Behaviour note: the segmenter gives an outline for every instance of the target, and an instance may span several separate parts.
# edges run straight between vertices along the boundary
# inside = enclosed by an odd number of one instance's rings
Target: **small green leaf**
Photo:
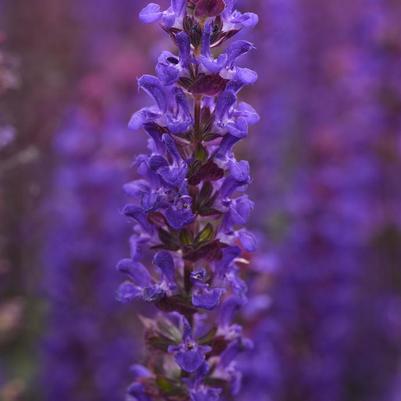
[[[195,159],[202,161],[206,161],[208,157],[208,153],[205,147],[201,144],[199,143],[196,148],[195,151],[194,155]]]
[[[192,232],[186,229],[182,229],[179,236],[180,242],[184,245],[188,246],[192,245],[193,241],[193,237]]]
[[[175,396],[181,396],[185,394],[183,387],[178,383],[175,381],[170,379],[163,376],[158,376],[156,379],[156,383],[160,390],[163,394],[170,397]]]
[[[179,329],[175,326],[168,320],[163,318],[159,318],[157,321],[157,327],[159,332],[163,334],[163,336],[169,339],[173,342],[175,343],[179,343],[181,339],[181,333]]]
[[[174,386],[172,382],[166,378],[165,377],[161,377],[159,376],[156,380],[156,382],[160,390],[164,393],[170,393],[174,390]]]
[[[199,206],[201,206],[205,204],[211,197],[213,192],[213,186],[210,181],[206,181],[203,185],[199,195]]]
[[[197,244],[209,241],[212,239],[213,239],[214,234],[214,230],[212,225],[209,222],[198,235],[195,241]]]

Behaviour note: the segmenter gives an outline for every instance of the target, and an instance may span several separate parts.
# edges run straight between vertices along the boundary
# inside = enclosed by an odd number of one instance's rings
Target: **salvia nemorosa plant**
[[[243,253],[255,250],[255,237],[243,227],[253,207],[253,203],[245,193],[250,180],[249,162],[234,158],[233,146],[248,135],[248,126],[258,121],[258,115],[250,105],[237,99],[242,87],[256,82],[257,73],[238,65],[238,58],[255,48],[246,40],[228,41],[239,32],[256,24],[258,15],[236,11],[234,0],[172,0],[171,7],[163,12],[158,4],[150,3],[140,13],[140,19],[146,23],[159,22],[177,48],[177,52],[163,51],[157,60],[156,75],[144,75],[138,79],[138,86],[153,99],[154,104],[135,112],[129,126],[135,130],[143,128],[149,136],[149,154],[137,156],[135,163],[140,178],[125,185],[125,190],[132,200],[122,212],[134,222],[131,258],[120,261],[116,268],[128,278],[118,289],[117,298],[124,303],[138,298],[154,305],[159,312],[152,318],[143,318],[147,351],[146,364],[133,366],[134,383],[128,389],[128,399],[144,401],[171,400],[214,401],[227,398],[239,391],[241,375],[235,361],[237,354],[251,347],[251,341],[242,335],[242,327],[235,322],[235,313],[247,300],[247,287],[241,276],[241,266],[247,263]]]

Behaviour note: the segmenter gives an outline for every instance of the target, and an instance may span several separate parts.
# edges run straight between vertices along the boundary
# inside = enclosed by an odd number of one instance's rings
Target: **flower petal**
[[[178,365],[185,371],[189,373],[195,372],[203,363],[205,359],[205,355],[202,353],[198,347],[190,350],[184,350],[180,351],[175,355],[175,359]]]
[[[122,303],[126,303],[130,302],[136,298],[141,297],[142,293],[141,289],[135,286],[132,282],[127,281],[123,283],[122,283],[117,290],[116,297],[117,300]]]
[[[186,10],[187,2],[187,0],[171,0],[171,6],[173,10],[177,17],[179,17],[183,16]]]
[[[117,270],[123,273],[128,275],[138,287],[146,287],[150,285],[151,281],[151,277],[149,272],[143,264],[135,262],[131,259],[122,259],[117,265]]]
[[[168,104],[167,96],[162,86],[160,81],[157,77],[150,75],[144,75],[138,79],[138,83],[139,87],[143,89],[147,94],[153,98],[158,106],[159,110],[163,112],[166,112]]]
[[[187,168],[183,166],[182,167],[174,166],[168,166],[166,167],[161,167],[158,171],[162,179],[166,185],[177,188],[181,185],[185,178],[187,173]]]
[[[192,390],[190,394],[191,396],[191,401],[219,401],[222,390],[218,388],[212,388],[204,386],[199,386],[196,390]]]
[[[260,120],[260,116],[252,106],[245,102],[240,102],[237,109],[236,108],[235,114],[241,116],[246,119],[247,123],[251,125],[253,125],[259,122]]]
[[[175,266],[174,261],[170,253],[166,251],[160,251],[155,255],[153,259],[153,263],[161,270],[164,276],[165,276],[169,283],[174,284],[176,280],[175,276],[176,276]]]
[[[253,44],[251,42],[243,40],[239,40],[234,42],[229,46],[225,52],[227,55],[227,63],[229,67],[232,67],[237,58],[255,48]]]
[[[216,262],[216,272],[217,272],[222,276],[224,275],[235,258],[237,258],[241,253],[241,251],[239,247],[235,246],[228,246],[228,247],[222,249],[223,256],[220,260]]]
[[[167,86],[174,84],[178,80],[180,72],[178,64],[179,62],[177,58],[171,53],[165,50],[158,58],[158,62],[156,66],[156,72],[158,77],[163,84]]]
[[[230,109],[235,103],[237,99],[235,94],[234,92],[229,90],[226,90],[220,94],[217,99],[216,104],[215,112],[216,120],[222,122],[224,118],[229,111]]]
[[[239,233],[239,239],[241,243],[241,244],[247,252],[255,252],[257,248],[257,244],[256,237],[250,232],[246,230],[241,230]]]
[[[224,289],[218,288],[211,289],[202,286],[194,290],[192,297],[192,304],[196,307],[208,310],[212,310],[217,307],[224,292]]]
[[[139,16],[139,17],[142,22],[147,24],[155,22],[161,19],[162,15],[161,9],[160,5],[159,5],[155,3],[150,3],[140,11]]]
[[[151,285],[153,286],[146,287],[143,292],[142,295],[143,300],[147,302],[156,302],[163,298],[165,295],[165,293],[163,289],[161,289],[159,285]]]
[[[186,33],[182,31],[175,36],[177,45],[179,49],[180,57],[180,61],[183,67],[186,68],[189,66],[190,60],[190,39],[187,33]]]
[[[187,225],[193,222],[193,221],[195,217],[192,212],[191,210],[179,209],[175,209],[171,207],[170,208],[166,210],[166,217],[168,222],[171,227],[177,230],[179,230],[183,228]]]
[[[123,210],[123,214],[134,219],[141,225],[144,230],[150,233],[154,232],[153,231],[153,226],[150,224],[144,211],[141,207],[133,205],[126,205]]]
[[[161,116],[160,112],[157,111],[151,108],[142,108],[142,109],[134,113],[131,118],[128,125],[130,129],[135,130],[137,130],[143,126],[144,124],[152,122],[159,118]]]

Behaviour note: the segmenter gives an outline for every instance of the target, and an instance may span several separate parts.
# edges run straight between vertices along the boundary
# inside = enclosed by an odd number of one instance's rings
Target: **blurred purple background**
[[[251,189],[256,204],[252,227],[258,232],[260,245],[247,278],[251,287],[263,302],[250,306],[242,317],[257,348],[242,358],[245,385],[239,401],[401,401],[401,3],[396,0],[238,0],[239,8],[258,12],[261,22],[250,35],[257,48],[245,63],[256,67],[260,81],[242,95],[261,113],[262,120],[238,152],[251,161],[254,179]],[[122,306],[113,301],[118,279],[113,266],[129,250],[129,226],[119,212],[124,202],[121,185],[135,174],[130,167],[135,154],[145,149],[145,136],[126,129],[130,115],[138,109],[143,96],[137,92],[136,77],[150,72],[161,49],[170,47],[168,41],[156,26],[142,26],[136,17],[146,0],[32,0],[0,0],[0,399],[6,401],[113,401],[124,399],[124,390],[130,380],[129,365],[142,355],[141,329],[136,316],[141,306]]]

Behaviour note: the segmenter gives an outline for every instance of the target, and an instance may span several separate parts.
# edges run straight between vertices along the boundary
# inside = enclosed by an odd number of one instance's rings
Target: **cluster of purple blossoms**
[[[133,321],[127,323],[129,311],[116,302],[113,292],[118,284],[118,279],[112,266],[126,250],[123,240],[129,234],[129,229],[116,212],[121,204],[121,198],[114,196],[128,178],[123,169],[138,142],[127,137],[127,128],[121,125],[121,115],[129,113],[125,106],[130,103],[125,95],[129,81],[114,71],[103,70],[89,71],[81,82],[79,101],[70,109],[62,130],[55,135],[54,153],[57,157],[57,163],[54,167],[49,196],[43,212],[46,222],[47,239],[43,254],[43,292],[47,301],[46,333],[42,340],[40,371],[44,400],[104,401],[119,400],[124,396],[124,386],[129,378],[129,367],[136,355],[136,345],[132,340],[133,334],[138,331],[138,323]],[[132,58],[118,48],[112,55],[133,68]],[[120,88],[112,84],[116,78],[121,82]],[[108,107],[109,98],[113,99],[113,107]],[[107,48],[107,40],[102,43]]]
[[[133,201],[122,212],[135,223],[131,242],[132,256],[119,262],[117,269],[128,278],[117,290],[117,299],[125,303],[139,298],[156,306],[159,312],[154,319],[143,318],[148,354],[146,364],[133,366],[134,382],[128,390],[128,400],[151,401],[168,399],[197,401],[226,399],[240,390],[241,375],[235,360],[239,353],[252,347],[252,342],[242,335],[242,327],[235,322],[235,311],[247,302],[247,287],[241,276],[241,266],[247,263],[243,253],[255,251],[255,237],[243,227],[254,205],[245,192],[250,181],[249,162],[234,158],[233,146],[248,135],[248,127],[259,120],[259,116],[249,104],[238,100],[238,93],[244,86],[255,83],[258,74],[238,65],[238,59],[253,49],[252,43],[244,40],[233,41],[218,55],[214,51],[243,29],[257,25],[257,14],[238,12],[232,0],[172,0],[171,7],[163,12],[158,4],[151,3],[140,12],[140,19],[146,23],[159,22],[178,48],[178,55],[166,50],[160,54],[156,67],[156,74],[139,77],[138,84],[153,100],[154,104],[135,113],[129,124],[134,131],[142,127],[149,136],[149,154],[137,156],[135,163],[140,178],[125,185],[124,189]]]
[[[265,91],[264,109],[269,113],[269,146],[263,155],[257,155],[269,169],[270,182],[262,191],[274,187],[269,194],[269,219],[277,215],[276,221],[268,222],[269,238],[276,238],[280,265],[271,280],[272,305],[268,314],[253,320],[255,347],[245,366],[243,399],[266,401],[322,400],[400,400],[399,372],[400,350],[400,242],[399,213],[400,185],[394,175],[400,162],[400,67],[399,23],[400,7],[394,3],[372,2],[369,6],[361,3],[328,3],[316,1],[301,5],[293,0],[271,0],[266,3],[270,20],[263,28],[273,29],[272,49],[265,49],[269,74],[276,79]],[[271,161],[276,154],[287,163],[278,170]],[[279,137],[281,147],[274,153],[274,137]],[[260,147],[263,140],[260,136],[254,141]],[[273,69],[279,64],[281,75]]]
[[[113,286],[117,285],[114,272],[110,267],[124,250],[120,240],[126,235],[126,228],[113,218],[119,202],[111,195],[121,182],[121,155],[117,151],[127,133],[115,126],[100,129],[83,117],[84,112],[70,116],[70,126],[57,135],[56,142],[59,164],[55,170],[51,200],[54,207],[46,207],[46,214],[52,218],[47,227],[49,238],[44,254],[44,291],[48,305],[46,317],[46,336],[42,339],[41,374],[44,390],[42,396],[44,400],[116,400],[123,395],[119,391],[126,379],[125,374],[135,353],[132,344],[132,335],[136,326],[126,324],[127,314],[116,303],[112,293]],[[112,144],[107,138],[113,138]]]

